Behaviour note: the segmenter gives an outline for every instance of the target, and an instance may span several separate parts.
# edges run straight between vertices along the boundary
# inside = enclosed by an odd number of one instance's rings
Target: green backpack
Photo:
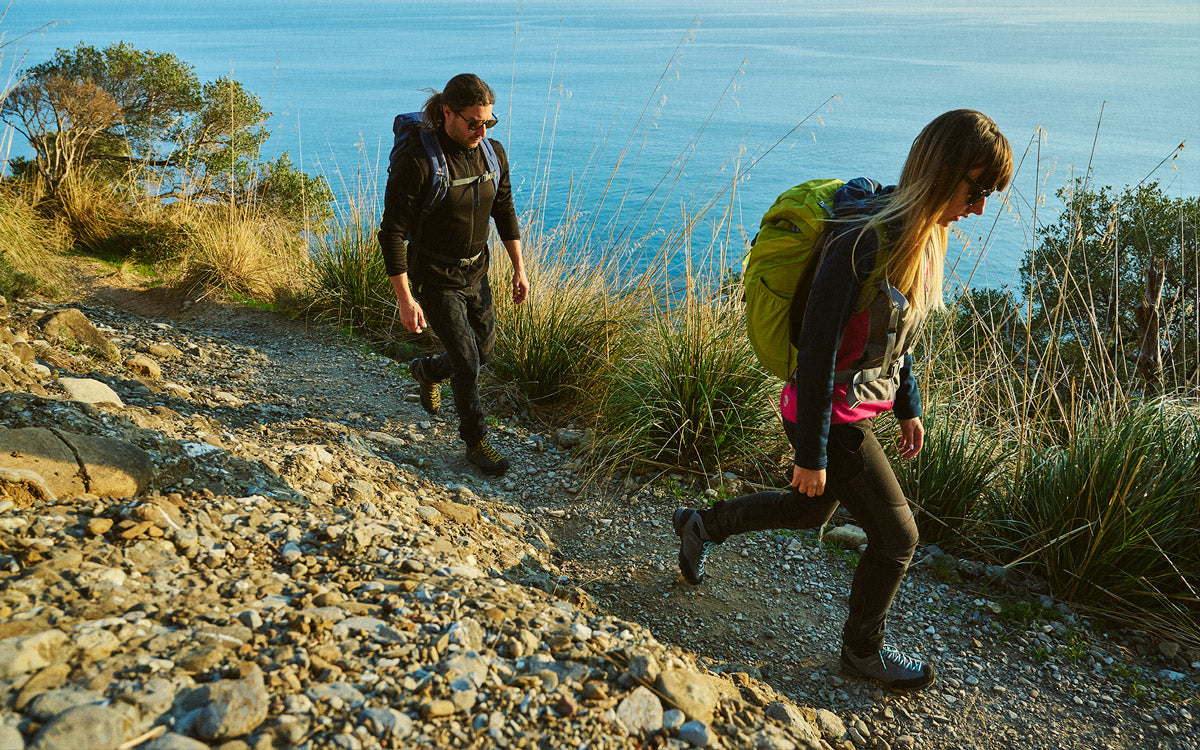
[[[797,353],[791,329],[790,313],[796,294],[804,298],[795,301],[803,311],[816,272],[823,244],[820,240],[833,214],[833,196],[846,183],[836,179],[816,179],[794,186],[779,196],[761,220],[759,230],[743,262],[744,297],[747,332],[756,357],[763,367],[783,380],[791,378]],[[877,290],[865,284],[857,310],[864,309]]]

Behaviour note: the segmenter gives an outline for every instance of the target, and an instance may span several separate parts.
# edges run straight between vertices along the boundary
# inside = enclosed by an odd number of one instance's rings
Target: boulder
[[[76,309],[66,309],[47,313],[37,320],[48,340],[55,343],[69,345],[73,343],[90,349],[109,361],[117,363],[120,359],[120,353],[116,346],[99,331],[82,312]]]
[[[112,388],[104,383],[93,379],[83,378],[60,378],[55,382],[66,392],[67,397],[71,400],[94,405],[108,405],[123,409],[124,403]]]
[[[148,485],[153,475],[153,465],[148,454],[134,445],[111,438],[77,434],[41,428],[0,429],[0,469],[9,470],[7,482],[0,475],[0,493],[8,492],[12,496],[20,495],[23,486],[31,499],[36,494],[67,498],[89,493],[101,497],[130,497],[141,493]],[[40,485],[27,474],[34,474],[43,481]]]

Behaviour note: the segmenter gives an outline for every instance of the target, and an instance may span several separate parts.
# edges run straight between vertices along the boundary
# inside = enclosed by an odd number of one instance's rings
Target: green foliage
[[[1011,513],[1017,524],[1013,541],[1048,580],[1056,596],[1144,619],[1147,610],[1157,612],[1163,623],[1174,626],[1198,621],[1200,602],[1191,583],[1200,579],[1200,510],[1200,431],[1192,414],[1158,403],[1093,409],[1082,415],[1075,438],[1065,447],[1051,447],[1032,454],[1013,487]]]
[[[1154,183],[1132,187],[1115,194],[1108,186],[1095,191],[1081,180],[1058,192],[1067,207],[1056,221],[1040,229],[1038,245],[1026,251],[1020,267],[1024,293],[1033,303],[1030,325],[1040,349],[1057,342],[1063,364],[1075,369],[1114,368],[1121,377],[1129,378],[1128,362],[1137,357],[1139,345],[1133,308],[1146,297],[1145,273],[1153,259],[1166,264],[1160,318],[1168,385],[1190,377],[1200,361],[1200,322],[1196,296],[1200,293],[1197,234],[1200,229],[1200,198],[1170,198]]]
[[[621,331],[629,328],[634,316],[631,299],[614,288],[603,264],[589,264],[582,258],[553,257],[543,258],[527,252],[526,266],[532,289],[531,296],[519,305],[513,304],[510,293],[509,268],[505,262],[493,263],[491,280],[496,311],[497,345],[491,366],[498,377],[530,403],[541,405],[561,404],[569,400],[576,406],[585,406],[591,397],[614,349],[618,347]]]
[[[914,459],[893,461],[897,478],[906,495],[920,509],[917,516],[921,540],[938,544],[949,550],[977,550],[977,541],[988,514],[985,509],[999,485],[1005,465],[1013,456],[1013,450],[1002,447],[992,435],[977,430],[949,405],[941,404],[927,410],[924,420],[926,430],[923,450]]]
[[[138,50],[123,42],[101,49],[86,45],[58,50],[53,59],[30,68],[0,109],[0,115],[26,137],[35,152],[34,167],[55,194],[69,177],[85,169],[129,197],[150,193],[165,201],[217,202],[268,209],[286,219],[299,220],[307,216],[328,220],[331,194],[324,180],[296,172],[286,154],[273,162],[260,164],[260,150],[270,134],[264,126],[269,115],[262,107],[259,98],[227,76],[201,85],[192,68],[171,54]]]
[[[601,410],[601,441],[613,457],[636,458],[679,464],[698,464],[707,474],[740,461],[763,458],[762,427],[775,422],[771,383],[759,367],[744,333],[739,309],[711,299],[702,300],[690,295],[685,304],[651,311],[644,325],[631,335],[636,339],[610,373],[611,382]]]
[[[387,341],[404,332],[397,315],[394,291],[385,270],[375,233],[375,213],[363,210],[363,205],[355,204],[348,213],[335,219],[331,231],[317,239],[309,271],[308,286],[312,295],[312,310],[339,326],[346,327],[373,341]]]
[[[62,233],[11,189],[0,190],[0,293],[7,297],[19,298],[38,293],[54,297],[65,289],[68,279],[68,264],[64,255],[66,240]]]

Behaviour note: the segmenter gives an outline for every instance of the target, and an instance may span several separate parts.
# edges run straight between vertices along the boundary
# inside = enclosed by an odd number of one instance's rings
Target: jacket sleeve
[[[508,157],[502,145],[495,141],[491,141],[500,167],[501,174],[495,197],[492,204],[491,215],[496,225],[498,235],[502,241],[516,240],[520,238],[519,226],[512,195]]]
[[[900,382],[894,398],[893,411],[897,419],[908,419],[922,416],[922,404],[918,384],[913,372],[913,358],[911,354],[905,354],[900,373]]]
[[[836,360],[844,331],[852,316],[854,305],[861,293],[863,281],[868,277],[878,251],[878,239],[875,232],[861,233],[862,221],[835,231],[828,244],[825,257],[817,271],[810,291],[803,325],[798,342],[797,364],[794,374],[797,408],[795,464],[810,470],[825,469],[827,464],[827,448],[832,405]]]
[[[407,272],[407,240],[417,224],[424,195],[428,188],[430,176],[427,163],[423,168],[422,160],[411,156],[401,156],[390,171],[385,190],[384,207],[378,238],[387,275],[392,276]]]

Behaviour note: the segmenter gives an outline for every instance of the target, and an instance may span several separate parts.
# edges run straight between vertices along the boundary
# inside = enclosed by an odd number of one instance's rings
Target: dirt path
[[[436,423],[414,450],[429,479],[452,485],[468,481],[492,490],[540,518],[561,561],[563,585],[583,588],[600,608],[650,627],[660,642],[678,644],[707,658],[713,671],[751,672],[803,705],[827,709],[842,717],[868,748],[1200,748],[1197,696],[1200,654],[1183,652],[1167,659],[1173,645],[1138,632],[1110,630],[1043,596],[1035,584],[1000,577],[980,564],[934,556],[922,548],[891,612],[890,640],[936,664],[940,678],[930,689],[915,695],[896,695],[841,676],[835,664],[847,590],[858,554],[820,545],[813,533],[754,535],[728,542],[709,555],[707,582],[695,588],[681,581],[675,562],[677,542],[669,520],[674,506],[706,501],[664,477],[577,490],[581,481],[567,451],[555,447],[548,427],[522,423],[504,414],[495,438],[515,465],[508,477],[488,483],[462,461],[451,404],[445,400],[448,419]],[[414,384],[384,358],[358,356],[351,345],[327,328],[259,311],[211,302],[187,303],[173,294],[96,278],[86,301],[254,349],[266,362],[235,372],[213,372],[214,383],[230,377],[286,403],[287,408],[363,430],[403,433],[414,424],[432,422],[412,400]]]

